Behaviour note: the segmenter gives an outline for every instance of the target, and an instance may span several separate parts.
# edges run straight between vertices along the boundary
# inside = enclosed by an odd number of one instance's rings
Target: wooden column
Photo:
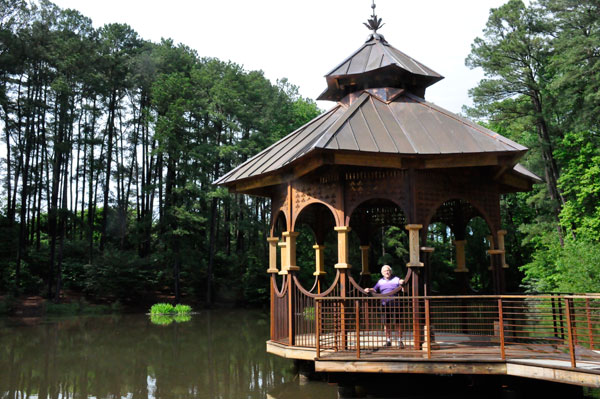
[[[455,245],[456,253],[456,261],[457,267],[453,271],[459,273],[464,273],[469,271],[466,266],[466,262],[465,251],[466,240],[454,240],[453,243]]]
[[[269,244],[269,267],[267,271],[270,275],[269,281],[270,289],[270,338],[273,339],[274,337],[275,323],[275,296],[273,276],[280,271],[277,268],[277,245],[280,239],[276,237],[268,237],[267,240]]]
[[[507,231],[505,230],[500,230],[497,232],[498,240],[498,249],[504,251],[501,255],[501,264],[503,269],[509,268],[509,265],[506,264],[505,244],[505,240],[504,237],[507,233]]]
[[[416,297],[420,295],[420,280],[419,282],[420,269],[425,265],[420,260],[419,230],[422,228],[422,224],[409,224],[405,227],[409,232],[409,263],[406,265],[411,268],[412,272],[411,281],[411,287],[413,299],[412,301],[413,335],[414,349],[418,350],[421,349],[421,345],[423,333],[421,325],[421,320],[420,309],[421,305]]]
[[[362,245],[358,248],[360,248],[361,254],[361,259],[362,269],[360,274],[363,275],[369,275],[371,274],[369,268],[369,255],[370,245]]]
[[[286,241],[285,249],[287,265],[287,270],[297,271],[299,268],[296,264],[296,239],[299,234],[298,232],[287,231],[282,234]]]
[[[341,226],[333,228],[338,234],[338,263],[334,264],[336,269],[343,269],[343,270],[351,268],[351,266],[348,262],[348,234],[352,229],[348,226]]]
[[[494,240],[492,235],[487,235],[486,237],[488,241],[490,249],[490,250],[494,250],[495,248]],[[487,253],[490,254],[490,266],[489,264],[488,270],[493,270],[493,258],[488,249]]]
[[[267,240],[269,244],[269,267],[267,271],[267,273],[278,273],[279,271],[277,267],[277,248],[279,240],[279,238],[277,237],[268,237]]]
[[[279,271],[279,275],[284,275],[288,274],[288,263],[286,255],[287,255],[286,250],[286,245],[285,238],[284,236],[284,240],[280,242],[278,242],[278,245],[280,249],[280,253],[281,271]]]
[[[351,230],[349,226],[338,226],[333,229],[338,232],[338,261],[335,265],[335,268],[339,270],[340,274],[340,296],[344,298],[348,296],[348,286],[347,273],[351,266],[348,262],[348,234]],[[341,301],[340,306],[340,317],[341,347],[346,350],[347,346],[347,340],[345,324],[346,317],[345,310],[345,305],[344,301]]]
[[[295,344],[295,315],[296,313],[294,304],[295,292],[296,291],[293,279],[294,274],[300,269],[296,264],[296,238],[299,233],[297,232],[288,231],[281,233],[285,240],[285,245],[282,245],[282,260],[285,260],[286,264],[285,269],[279,274],[288,274],[288,319],[289,345],[294,346]]]
[[[432,247],[427,247],[423,246],[422,248],[421,246],[422,258],[424,265],[425,263],[423,281],[424,279],[424,291],[423,293],[425,296],[430,295],[431,285],[431,254],[436,250]]]
[[[321,293],[321,282],[322,276],[326,274],[324,270],[324,252],[325,246],[316,244],[312,246],[315,251],[315,272],[312,274],[317,277],[317,293]]]
[[[420,224],[409,224],[405,227],[409,232],[409,263],[407,263],[407,267],[421,267],[425,265],[420,261],[419,231],[423,226]]]

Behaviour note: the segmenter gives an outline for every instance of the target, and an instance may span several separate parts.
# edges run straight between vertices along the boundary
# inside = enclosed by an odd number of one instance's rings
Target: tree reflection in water
[[[269,392],[279,399],[281,393],[287,391],[284,397],[294,397],[290,390],[306,391],[295,382],[292,362],[265,353],[265,344],[269,331],[269,319],[267,314],[257,311],[233,310],[229,311],[208,311],[195,315],[187,323],[174,323],[164,326],[154,325],[146,315],[132,315],[66,318],[38,321],[29,325],[19,322],[0,321],[0,398],[32,397],[45,398],[133,398],[265,398]],[[309,389],[320,398],[334,398],[336,389],[326,384],[316,384]]]

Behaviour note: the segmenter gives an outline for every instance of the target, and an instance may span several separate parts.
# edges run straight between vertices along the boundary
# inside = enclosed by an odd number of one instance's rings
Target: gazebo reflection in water
[[[424,100],[426,88],[442,79],[441,75],[391,46],[378,31],[381,21],[374,14],[369,22],[372,32],[365,43],[326,76],[327,88],[318,99],[336,101],[335,106],[215,181],[234,192],[271,198],[271,228],[268,240],[271,301],[271,337],[266,350],[284,357],[313,361],[318,371],[359,372],[507,374],[599,387],[600,295],[505,295],[505,236],[500,217],[500,195],[528,190],[542,180],[518,163],[528,148]],[[364,288],[372,285],[371,272],[379,268],[372,260],[381,230],[392,226],[407,232],[405,288],[384,295],[396,301],[395,345],[387,346],[383,331],[381,295],[365,293]],[[447,227],[453,235],[455,269],[458,297],[432,292],[431,247],[426,246],[428,227],[438,222]],[[489,230],[488,244],[490,295],[470,295],[465,250],[468,223],[475,217],[483,218]],[[301,284],[296,250],[299,231],[312,233],[315,264],[314,283]],[[328,234],[336,234],[337,261],[326,262],[325,247]],[[358,244],[360,278],[351,275],[350,242]]]

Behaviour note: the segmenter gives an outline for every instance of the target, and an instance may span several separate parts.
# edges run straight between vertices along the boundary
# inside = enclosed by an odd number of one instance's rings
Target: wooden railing
[[[271,340],[285,345],[315,348],[317,358],[335,355],[361,358],[381,355],[403,357],[494,359],[550,359],[566,361],[571,367],[577,367],[577,361],[600,361],[600,314],[600,295],[558,295],[450,296],[411,296],[410,292],[399,290],[392,295],[370,296],[350,278],[346,281],[346,298],[341,295],[339,272],[330,288],[320,293],[305,290],[294,275],[285,276],[278,285],[276,276],[272,276]]]

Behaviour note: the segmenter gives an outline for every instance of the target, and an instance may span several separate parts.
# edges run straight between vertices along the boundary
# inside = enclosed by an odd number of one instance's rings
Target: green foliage
[[[150,312],[152,314],[169,314],[174,313],[174,307],[172,304],[166,303],[159,303],[155,304],[151,307]]]
[[[172,314],[183,315],[188,314],[192,312],[192,308],[188,305],[178,304],[174,306],[168,303],[158,303],[151,306],[150,313],[153,315],[163,315]]]
[[[600,242],[581,239],[567,238],[561,247],[554,233],[550,233],[539,242],[540,247],[535,253],[531,262],[520,268],[525,274],[524,285],[529,292],[568,292],[579,293],[600,292]]]
[[[466,111],[472,116],[483,119],[490,128],[531,148],[523,162],[527,167],[545,179],[545,185],[536,185],[531,192],[508,195],[503,199],[502,212],[508,233],[506,245],[509,280],[519,281],[521,275],[515,266],[524,274],[523,287],[532,292],[564,291],[597,292],[599,287],[594,283],[596,272],[600,267],[597,245],[600,241],[600,144],[597,133],[600,111],[600,63],[596,50],[600,47],[600,21],[597,17],[600,5],[595,1],[555,0],[540,0],[526,4],[519,0],[512,0],[491,12],[483,36],[474,41],[466,65],[483,68],[486,76],[471,92],[476,106]]]
[[[192,308],[188,305],[178,304],[174,307],[174,313],[181,315],[188,314],[192,312]]]

